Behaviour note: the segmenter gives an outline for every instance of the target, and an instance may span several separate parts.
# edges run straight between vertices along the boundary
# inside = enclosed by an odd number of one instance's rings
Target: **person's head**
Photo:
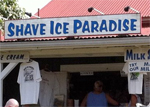
[[[94,84],[94,91],[98,92],[102,92],[103,84],[101,81],[96,81]]]
[[[5,107],[19,107],[19,105],[18,101],[12,98],[10,99],[6,102]]]

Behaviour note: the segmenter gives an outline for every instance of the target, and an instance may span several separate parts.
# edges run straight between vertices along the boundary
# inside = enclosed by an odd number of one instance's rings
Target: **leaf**
[[[0,0],[0,16],[5,17],[3,18],[8,18],[8,20],[17,19],[21,19],[26,17],[25,14],[25,9],[18,6],[20,5],[17,4],[17,0]],[[0,30],[4,30],[4,20],[0,19]]]

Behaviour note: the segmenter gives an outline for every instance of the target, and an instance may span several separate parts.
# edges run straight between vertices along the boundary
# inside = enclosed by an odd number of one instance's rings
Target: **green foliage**
[[[18,19],[22,19],[25,18],[25,9],[19,7],[18,3],[17,5],[17,0],[0,0],[0,26],[0,30],[4,30],[4,19],[1,18],[2,17],[6,18],[8,20]]]

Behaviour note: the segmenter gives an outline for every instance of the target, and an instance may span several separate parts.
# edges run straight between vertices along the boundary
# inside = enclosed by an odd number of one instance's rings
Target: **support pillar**
[[[0,107],[3,107],[3,79],[2,81],[1,76],[3,68],[3,63],[0,63]]]
[[[3,70],[3,63],[0,63],[0,107],[3,107],[3,81],[8,74],[15,68],[18,63],[9,63]]]

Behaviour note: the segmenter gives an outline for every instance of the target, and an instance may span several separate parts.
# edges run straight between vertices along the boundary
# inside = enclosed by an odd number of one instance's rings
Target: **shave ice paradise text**
[[[40,19],[20,20],[16,20],[6,21],[5,24],[5,39],[23,38],[27,38],[46,37],[64,36],[68,36],[87,35],[92,35],[111,34],[121,34],[136,33],[140,33],[140,26],[141,28],[140,21],[140,14],[123,14],[119,15],[114,15],[94,16],[74,17],[56,18]]]

